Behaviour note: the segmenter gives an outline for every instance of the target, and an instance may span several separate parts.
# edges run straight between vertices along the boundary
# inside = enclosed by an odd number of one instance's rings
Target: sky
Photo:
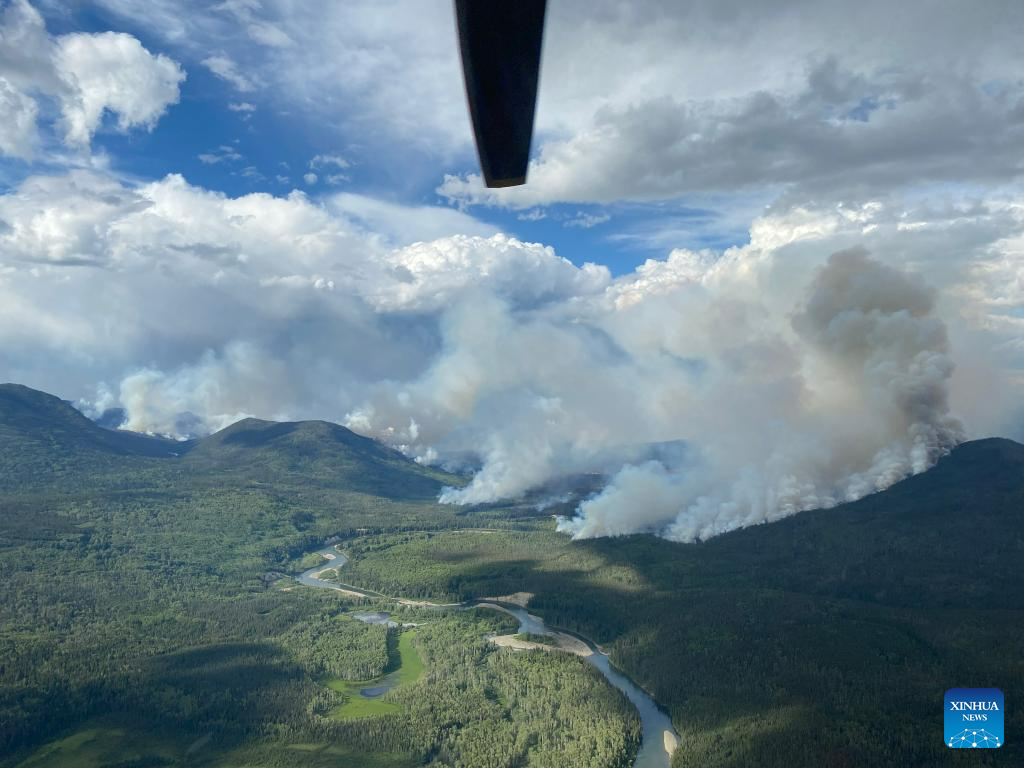
[[[610,481],[561,526],[576,537],[648,531],[688,541],[864,495],[927,468],[961,439],[994,435],[1024,438],[1024,211],[1021,176],[1024,153],[1024,7],[1015,2],[816,2],[550,0],[529,179],[525,186],[490,191],[481,184],[461,80],[452,7],[439,0],[305,4],[282,0],[227,0],[223,2],[0,0],[0,377],[59,394],[92,415],[123,408],[126,428],[183,438],[206,433],[244,417],[329,419],[385,441],[420,461],[474,471],[472,483],[441,498],[463,504],[512,497],[571,472],[603,472]]]

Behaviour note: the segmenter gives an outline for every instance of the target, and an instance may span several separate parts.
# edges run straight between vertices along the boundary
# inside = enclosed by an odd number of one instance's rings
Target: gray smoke
[[[949,415],[948,383],[953,370],[944,323],[933,315],[934,294],[917,278],[883,265],[858,248],[833,254],[812,280],[806,300],[791,318],[795,338],[792,379],[771,375],[771,361],[751,359],[743,387],[765,385],[783,390],[785,395],[762,401],[765,408],[744,414],[739,421],[727,418],[703,431],[697,462],[673,469],[656,462],[623,468],[600,495],[581,504],[576,517],[561,520],[559,529],[581,538],[653,530],[680,541],[703,539],[731,530],[862,497],[928,468],[963,437],[963,427]]]
[[[174,176],[138,188],[85,172],[31,179],[0,199],[0,248],[8,258],[0,279],[0,365],[10,378],[91,403],[96,413],[123,407],[127,428],[182,437],[218,429],[246,415],[277,419],[326,418],[384,441],[420,461],[473,469],[469,485],[444,492],[443,501],[462,505],[515,497],[579,472],[612,477],[604,493],[583,503],[562,529],[580,537],[647,531],[689,540],[862,496],[928,466],[963,435],[951,412],[966,413],[980,434],[1009,433],[1024,368],[1020,251],[1004,233],[1024,231],[1016,210],[905,210],[890,206],[769,212],[751,224],[750,243],[721,252],[676,250],[618,277],[595,265],[574,266],[545,246],[487,233],[433,239],[424,214],[424,240],[386,242],[346,216],[299,195],[216,196]],[[870,246],[872,258],[850,246]],[[407,229],[420,218],[401,217]]]

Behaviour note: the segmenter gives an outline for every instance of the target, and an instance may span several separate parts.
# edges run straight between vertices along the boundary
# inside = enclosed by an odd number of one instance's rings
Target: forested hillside
[[[297,585],[288,575],[309,566],[303,555],[332,535],[465,526],[457,511],[434,503],[441,488],[463,479],[431,470],[336,425],[316,423],[281,424],[248,419],[204,440],[186,444],[101,429],[59,399],[18,386],[0,386],[0,766],[209,765],[213,766],[370,765],[576,765],[623,766],[637,749],[636,715],[618,692],[576,657],[513,655],[486,642],[486,634],[515,628],[494,612],[447,614],[402,609],[404,621],[421,625],[414,637],[351,617],[361,601]],[[331,682],[369,680],[398,667],[399,638],[425,665],[424,673],[386,695],[388,705],[365,717],[345,707],[347,686]],[[513,525],[492,508],[489,527]]]
[[[682,741],[674,766],[929,766],[954,764],[955,754],[942,743],[942,698],[950,686],[997,687],[1015,701],[1024,695],[1024,525],[1024,446],[995,438],[963,444],[931,470],[857,502],[731,533],[699,544],[678,544],[647,536],[572,542],[544,527],[511,535],[467,532],[403,533],[359,537],[347,545],[354,556],[346,580],[372,588],[457,599],[522,590],[536,593],[530,606],[549,621],[607,643],[613,660],[669,707]],[[1007,743],[1001,750],[973,756],[979,764],[1024,764],[1024,747],[1011,734],[1024,734],[1024,711],[1007,711]]]

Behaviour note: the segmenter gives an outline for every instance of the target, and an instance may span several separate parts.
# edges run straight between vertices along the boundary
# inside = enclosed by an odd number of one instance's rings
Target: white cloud
[[[247,102],[231,102],[227,105],[229,110],[234,112],[249,113],[256,111],[256,108],[254,104]]]
[[[178,102],[180,85],[186,75],[178,64],[162,54],[152,55],[133,36],[111,32],[92,34],[74,33],[52,38],[47,34],[41,16],[25,0],[16,0],[4,8],[0,22],[0,93],[8,119],[3,127],[4,139],[0,151],[25,158],[39,142],[36,130],[37,117],[40,111],[34,97],[41,95],[59,104],[65,143],[87,150],[107,111],[117,116],[117,130],[124,132],[134,128],[151,129],[170,106]]]
[[[292,48],[293,42],[289,36],[278,27],[271,24],[260,22],[255,22],[248,25],[247,32],[250,38],[257,42],[269,47],[278,48]]]
[[[660,200],[718,190],[732,195],[755,186],[808,186],[804,200],[842,191],[874,196],[893,187],[939,181],[985,181],[1018,178],[1021,152],[1018,73],[1024,67],[1019,16],[1014,0],[991,0],[981,10],[958,3],[907,2],[895,10],[883,0],[865,0],[854,13],[842,0],[764,4],[711,0],[683,3],[566,0],[549,8],[530,184],[520,189],[487,193],[473,175],[455,174],[441,189],[458,201],[525,208],[552,201]],[[178,6],[192,51],[227,48],[249,79],[260,78],[290,110],[333,125],[368,157],[383,145],[404,169],[415,153],[414,172],[440,179],[445,170],[473,168],[472,137],[464,100],[452,11],[444,0],[410,0],[394,5],[382,25],[377,4],[364,0],[305,10],[283,0],[268,0],[257,6],[238,6],[205,13],[183,3]],[[288,48],[252,46],[238,32],[240,22],[272,25],[296,44]],[[142,21],[142,13],[120,0],[102,0],[108,6]]]
[[[52,63],[54,41],[47,33],[42,16],[25,0],[13,0],[0,9],[0,73],[21,91],[28,91],[36,89],[49,94],[57,94],[61,89],[61,83]]]
[[[185,79],[185,74],[177,64],[162,54],[153,57],[133,36],[120,33],[107,32],[98,34],[69,34],[59,38],[54,61],[58,72],[73,94],[63,98],[62,111],[67,128],[67,141],[86,146],[98,128],[105,109],[118,115],[118,129],[124,132],[134,127],[152,128],[170,105],[178,103],[180,83]]]
[[[311,171],[325,171],[331,168],[343,170],[350,168],[350,163],[342,156],[335,154],[318,154],[309,161],[310,172],[305,175],[308,184],[316,184],[317,174]],[[323,178],[328,185],[337,186],[349,180],[349,176],[343,173],[337,172],[333,173],[324,173]]]
[[[745,97],[698,102],[662,97],[638,99],[620,108],[607,107],[597,112],[588,128],[567,138],[546,140],[530,167],[528,185],[500,190],[485,189],[477,173],[463,177],[447,176],[438,191],[453,201],[524,208],[561,201],[605,203],[621,200],[661,200],[713,192],[742,192],[754,188],[799,186],[802,194],[828,194],[833,200],[868,190],[891,191],[903,186],[947,181],[1004,182],[1019,178],[1023,165],[1006,159],[1024,152],[1024,121],[1017,106],[1024,95],[1019,86],[992,87],[971,77],[887,69],[867,75],[841,70],[832,58],[809,70],[803,87],[790,94],[757,91]]]
[[[392,246],[404,246],[420,241],[438,240],[455,233],[485,237],[489,237],[500,232],[500,227],[487,224],[469,215],[450,208],[424,205],[404,205],[367,196],[342,192],[328,197],[326,203],[330,209],[358,224],[369,234]]]
[[[275,25],[259,19],[258,14],[261,8],[261,3],[256,0],[229,0],[214,6],[213,10],[225,13],[244,24],[249,38],[263,45],[276,48],[288,48],[294,44],[285,32]]]
[[[228,145],[221,145],[215,150],[208,152],[199,154],[198,159],[203,163],[209,165],[213,165],[225,162],[231,162],[243,159],[243,155],[237,151],[235,147]]]
[[[589,229],[607,222],[612,218],[609,214],[598,214],[579,212],[575,216],[564,221],[564,226],[576,228]]]
[[[259,10],[262,4],[260,0],[224,0],[214,6],[212,10],[228,13],[238,19],[247,20],[252,17],[253,13]]]
[[[362,153],[385,145],[397,157],[396,139],[414,151],[435,158],[469,150],[470,135],[462,87],[453,14],[450,4],[440,0],[405,0],[390,7],[382,24],[380,5],[369,0],[328,4],[317,9],[276,0],[268,0],[258,5],[218,5],[203,9],[182,0],[154,0],[153,13],[125,0],[98,0],[102,6],[180,47],[185,59],[209,59],[211,50],[221,71],[244,88],[272,89],[275,106],[337,128],[341,138],[357,134]]]
[[[438,311],[449,305],[462,294],[483,290],[496,293],[517,306],[531,306],[599,293],[611,280],[608,268],[589,263],[580,268],[557,256],[552,248],[533,243],[524,243],[500,233],[489,238],[462,236],[452,236],[429,242],[418,242],[387,254],[386,264],[396,280],[370,298],[379,309]]]
[[[129,211],[139,210],[148,205],[146,201],[115,182],[100,176],[78,172],[62,177],[35,177],[23,182],[16,193],[0,197],[0,218],[8,224],[0,235],[0,253],[6,266],[15,266],[20,261],[47,264],[98,264],[107,262],[113,256],[107,249],[106,237],[113,222]]]
[[[18,90],[4,77],[0,76],[0,132],[0,154],[16,157],[27,160],[32,158],[37,143],[36,122],[38,114],[38,108],[34,100]]]
[[[239,174],[244,178],[254,181],[265,181],[266,177],[254,166],[245,166]]]
[[[303,175],[303,179],[306,184],[311,186],[316,184],[318,181],[318,175],[312,172],[308,172]]]
[[[251,92],[256,90],[256,84],[251,77],[240,72],[235,62],[226,55],[220,54],[203,59],[202,64],[219,78],[229,83],[240,92]]]
[[[349,168],[350,164],[346,159],[339,155],[335,154],[318,154],[311,159],[309,163],[309,167],[314,170],[319,170],[333,166],[333,167],[344,170]]]
[[[403,217],[401,206],[391,204],[378,208],[348,195],[344,205],[364,211],[359,218],[312,203],[299,191],[282,198],[259,193],[233,198],[193,187],[177,176],[132,188],[103,175],[81,171],[59,176],[34,176],[0,199],[0,301],[5,308],[0,328],[0,365],[23,380],[41,385],[50,368],[68,361],[59,386],[79,387],[93,377],[115,382],[130,368],[146,363],[168,371],[193,364],[207,348],[221,350],[237,334],[273,355],[294,345],[305,355],[328,355],[332,371],[337,364],[351,369],[337,381],[380,373],[370,358],[395,361],[397,372],[423,356],[424,336],[383,339],[395,329],[376,328],[370,304],[406,288],[391,272],[385,257],[392,241],[432,235],[438,225],[427,207],[412,209]],[[472,218],[437,208],[438,219],[471,232],[493,231]],[[365,228],[367,220],[393,223],[401,229],[390,236]],[[293,336],[304,324],[311,337],[299,344]],[[320,365],[307,360],[297,365],[310,371]],[[332,411],[340,419],[352,401]],[[236,394],[240,403],[248,396],[241,384]],[[320,393],[309,402],[331,402]]]
[[[547,218],[546,212],[540,208],[534,208],[517,214],[517,219],[523,221],[539,221]]]

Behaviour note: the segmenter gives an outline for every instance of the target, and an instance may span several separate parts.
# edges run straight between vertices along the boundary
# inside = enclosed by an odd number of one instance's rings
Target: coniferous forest
[[[443,484],[461,480],[418,467],[395,453],[333,425],[244,422],[193,447],[100,430],[55,398],[18,387],[2,387],[0,399],[0,765],[339,765],[627,765],[640,738],[636,715],[623,696],[580,659],[565,654],[515,653],[489,644],[487,635],[514,631],[515,621],[491,610],[441,613],[357,600],[297,585],[290,575],[310,565],[304,554],[332,535],[411,528],[461,527],[463,520],[433,501]],[[346,681],[370,681],[409,661],[397,651],[404,633],[422,673],[388,693],[378,711],[348,713]],[[363,623],[350,614],[376,608],[390,611],[415,631]]]
[[[439,489],[463,480],[421,466],[332,424],[244,421],[197,443],[178,443],[101,430],[55,397],[4,385],[0,400],[0,766],[287,766],[626,766],[640,741],[636,711],[594,668],[569,653],[500,649],[487,638],[516,631],[516,622],[493,610],[440,611],[386,600],[394,596],[450,601],[530,591],[530,611],[601,643],[616,664],[666,707],[681,738],[674,766],[953,765],[954,754],[941,742],[942,695],[950,686],[999,687],[1010,704],[1024,695],[1024,575],[1024,446],[995,440],[964,444],[932,470],[858,502],[684,546],[647,536],[574,542],[555,532],[550,514],[525,503],[473,508],[437,505]],[[333,536],[350,558],[336,578],[387,597],[359,598],[301,586],[292,576],[317,563],[307,555]],[[973,756],[983,766],[1021,763],[1022,713],[1010,706],[1005,747]],[[372,704],[354,692],[391,675],[401,682]],[[399,626],[362,623],[353,613],[386,610]]]

